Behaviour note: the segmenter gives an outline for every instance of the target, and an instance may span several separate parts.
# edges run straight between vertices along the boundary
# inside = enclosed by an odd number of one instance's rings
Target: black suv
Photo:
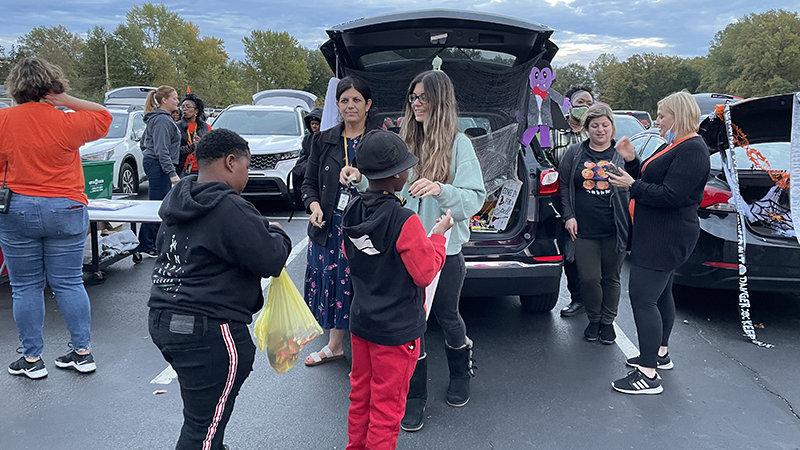
[[[406,87],[418,73],[438,65],[453,81],[459,105],[459,128],[472,139],[481,164],[487,191],[485,207],[473,218],[471,240],[462,248],[468,270],[462,296],[519,295],[525,310],[539,312],[551,311],[558,299],[563,257],[557,242],[563,231],[561,223],[558,175],[535,141],[527,148],[522,148],[516,115],[530,94],[528,77],[533,67],[548,65],[559,48],[549,39],[554,30],[542,25],[509,17],[467,11],[427,10],[383,15],[344,23],[327,30],[329,38],[320,48],[337,77],[352,75],[368,80],[373,94],[373,109],[382,119],[388,118],[395,122],[404,112]],[[554,107],[553,118],[564,118],[559,109]]]

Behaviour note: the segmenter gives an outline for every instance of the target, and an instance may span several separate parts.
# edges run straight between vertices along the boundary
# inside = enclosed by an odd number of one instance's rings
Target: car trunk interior
[[[519,160],[520,145],[518,140],[516,123],[508,123],[509,119],[505,114],[496,113],[461,111],[459,119],[459,130],[469,137],[479,160],[487,194],[482,208],[471,218],[470,225],[472,232],[482,234],[474,239],[485,239],[487,234],[500,236],[510,233],[517,228],[521,218],[525,217],[524,209],[528,198],[528,184]],[[378,113],[376,119],[379,123],[383,123],[392,131],[399,132],[400,127],[395,125],[403,113],[395,111]],[[389,127],[386,119],[392,120],[393,127]],[[496,210],[499,202],[503,208]]]
[[[791,240],[796,242],[790,210],[789,197],[789,191],[779,187],[766,171],[758,170],[739,170],[738,174],[741,195],[743,200],[747,204],[745,212],[748,229],[761,236]],[[715,178],[727,183],[724,173],[720,172]]]

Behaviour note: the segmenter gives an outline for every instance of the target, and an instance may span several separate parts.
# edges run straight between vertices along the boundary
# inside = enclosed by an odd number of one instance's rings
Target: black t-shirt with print
[[[596,239],[614,236],[616,231],[611,200],[611,187],[607,176],[601,166],[609,163],[616,150],[612,146],[601,152],[595,151],[583,145],[583,151],[576,166],[575,181],[575,214],[578,225],[578,238]]]

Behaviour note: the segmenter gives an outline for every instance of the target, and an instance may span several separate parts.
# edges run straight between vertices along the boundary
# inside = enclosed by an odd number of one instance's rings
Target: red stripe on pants
[[[392,450],[396,448],[401,423],[405,410],[406,398],[409,388],[409,383],[419,356],[419,339],[400,346],[382,346],[351,335],[352,355],[350,406],[348,414],[348,444],[346,450]]]

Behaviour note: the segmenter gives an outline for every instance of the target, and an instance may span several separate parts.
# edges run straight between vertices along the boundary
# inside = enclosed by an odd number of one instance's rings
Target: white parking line
[[[173,379],[177,377],[177,374],[170,365],[166,368],[149,383],[154,384],[170,384]],[[309,237],[305,237],[301,242],[294,246],[285,264],[287,266],[295,259],[307,249]],[[266,291],[270,283],[271,278],[262,278],[261,285],[266,297]]]
[[[638,356],[640,352],[618,325],[615,322],[614,325],[615,331],[617,336],[615,341],[618,347],[622,350],[626,357],[626,359]]]

